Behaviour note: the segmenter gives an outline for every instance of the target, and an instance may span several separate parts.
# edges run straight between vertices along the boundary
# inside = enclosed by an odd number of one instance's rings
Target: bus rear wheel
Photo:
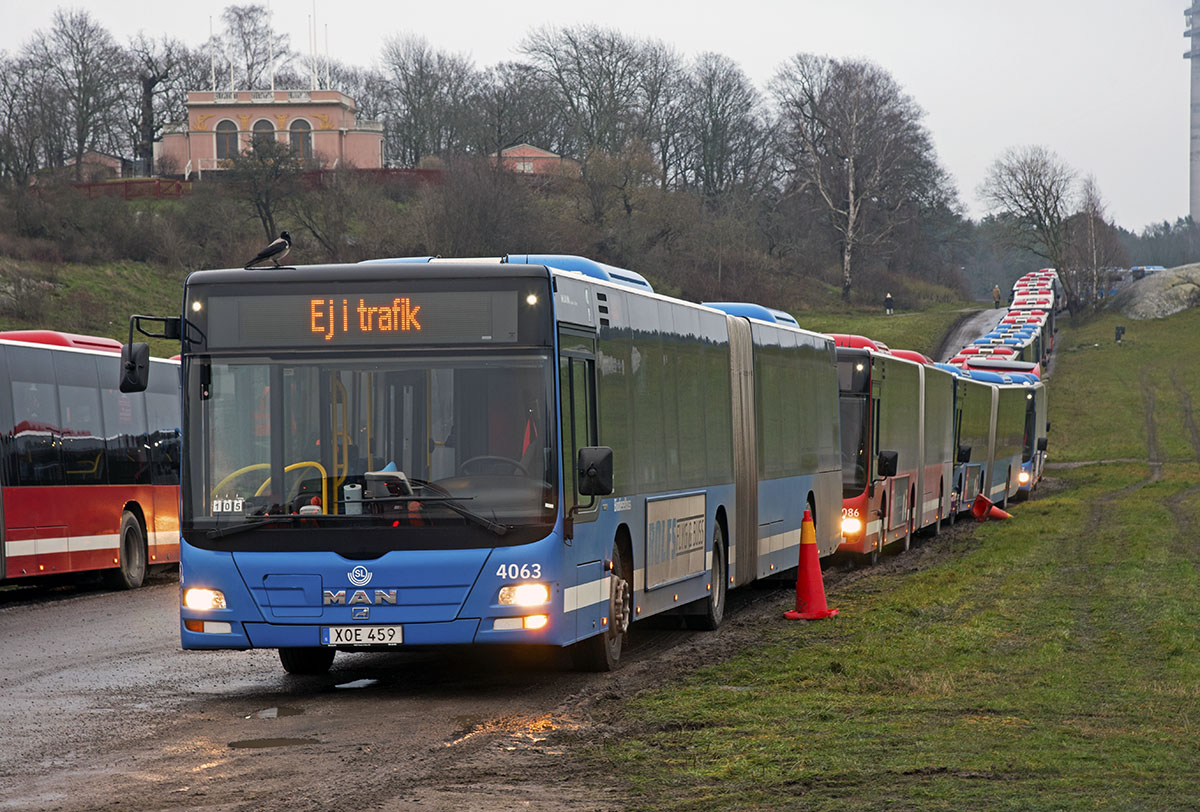
[[[685,624],[689,629],[704,631],[715,631],[722,622],[724,613],[727,583],[727,573],[725,561],[724,536],[721,527],[717,524],[713,533],[712,547],[711,587],[708,596],[693,605],[702,611],[683,615]]]
[[[610,596],[607,622],[602,633],[573,644],[571,651],[574,664],[578,670],[601,672],[614,670],[619,664],[623,646],[632,617],[632,586],[631,573],[625,562],[620,544],[614,544],[610,581]]]
[[[278,650],[281,663],[285,671],[294,675],[320,675],[329,671],[336,654],[336,649],[329,647],[301,647],[299,648],[282,648]]]
[[[107,579],[110,585],[119,589],[134,589],[140,587],[144,581],[147,569],[147,544],[138,519],[130,511],[124,511],[122,515],[118,553],[118,567],[109,572]]]

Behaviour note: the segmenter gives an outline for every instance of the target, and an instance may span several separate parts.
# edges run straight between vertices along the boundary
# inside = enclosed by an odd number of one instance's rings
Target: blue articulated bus
[[[832,340],[800,329],[781,311],[727,303],[710,307],[657,295],[640,275],[576,257],[516,255],[487,261],[412,260],[260,270],[215,270],[192,273],[186,282],[183,317],[163,331],[181,337],[184,436],[181,499],[181,636],[183,649],[275,648],[290,673],[323,673],[338,652],[432,645],[524,644],[570,648],[578,667],[603,671],[616,666],[630,622],[658,613],[680,613],[692,627],[713,629],[723,620],[726,590],[797,566],[803,511],[812,512],[822,555],[837,548],[841,499],[837,374]]]

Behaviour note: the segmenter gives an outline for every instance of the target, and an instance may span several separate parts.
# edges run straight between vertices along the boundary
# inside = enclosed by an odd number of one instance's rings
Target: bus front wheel
[[[330,669],[336,654],[336,649],[329,647],[301,647],[297,648],[282,648],[278,650],[281,663],[285,671],[294,675],[320,675],[325,673]]]
[[[138,519],[130,511],[124,511],[122,516],[118,552],[118,567],[109,573],[108,580],[111,586],[121,589],[134,589],[142,586],[147,570],[147,549],[145,537]]]
[[[577,669],[598,672],[613,670],[618,666],[632,614],[632,586],[631,573],[624,560],[624,554],[620,544],[614,544],[613,550],[610,582],[610,595],[607,620],[603,632],[574,644],[572,648],[572,658]]]

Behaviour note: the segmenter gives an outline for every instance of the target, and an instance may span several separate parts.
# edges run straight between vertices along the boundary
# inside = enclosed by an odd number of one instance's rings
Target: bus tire
[[[632,615],[632,592],[631,569],[624,560],[624,553],[620,543],[614,543],[610,581],[610,597],[608,611],[608,621],[601,633],[576,643],[571,648],[571,655],[576,670],[598,672],[611,671],[618,667]]]
[[[712,542],[711,588],[707,597],[694,603],[702,611],[683,615],[685,624],[690,629],[702,631],[714,631],[721,625],[725,609],[726,590],[728,581],[724,537],[720,524],[716,522]]]
[[[293,675],[319,675],[327,673],[331,666],[336,654],[336,649],[329,647],[298,647],[294,648],[282,648],[278,649],[281,664],[285,671]]]
[[[125,510],[122,515],[118,552],[118,565],[116,569],[109,571],[107,580],[111,586],[120,589],[135,589],[143,584],[147,570],[147,562],[148,554],[146,540],[139,521],[133,513]]]

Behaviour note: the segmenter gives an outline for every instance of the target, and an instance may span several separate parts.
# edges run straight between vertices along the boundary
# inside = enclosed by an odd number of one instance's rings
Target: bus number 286
[[[518,564],[501,564],[496,573],[497,577],[513,580],[521,579],[540,578],[542,568],[540,563],[518,565]]]

